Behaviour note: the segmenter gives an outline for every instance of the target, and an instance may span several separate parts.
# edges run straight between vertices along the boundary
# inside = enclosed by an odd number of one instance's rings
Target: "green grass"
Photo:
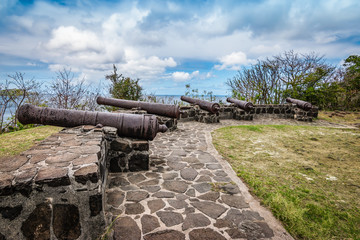
[[[282,222],[291,235],[297,239],[360,239],[360,131],[308,126],[264,125],[260,126],[241,126],[219,129],[213,133],[213,141],[216,148],[229,162],[240,177],[246,182],[253,194],[260,198],[263,204],[272,210],[273,214]]]
[[[0,158],[3,157],[13,156],[18,154],[28,149],[37,143],[43,140],[54,133],[59,132],[62,128],[51,126],[42,126],[23,130],[14,132],[4,133],[0,135]]]

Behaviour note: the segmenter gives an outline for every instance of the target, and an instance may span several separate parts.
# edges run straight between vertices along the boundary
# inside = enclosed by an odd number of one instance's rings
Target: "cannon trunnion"
[[[38,124],[51,125],[65,127],[74,127],[82,125],[97,125],[108,126],[117,128],[119,136],[122,136],[136,138],[150,140],[154,139],[158,132],[165,132],[168,128],[164,125],[159,125],[156,116],[147,114],[141,115],[118,113],[95,112],[87,111],[73,110],[37,107],[29,104],[24,104],[18,109],[17,116],[20,123],[25,124]]]

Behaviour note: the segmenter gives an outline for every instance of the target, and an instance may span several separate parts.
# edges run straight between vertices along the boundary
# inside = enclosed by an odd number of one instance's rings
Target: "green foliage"
[[[347,104],[348,108],[359,109],[360,105],[360,56],[358,55],[351,55],[346,59],[344,64],[345,70],[345,75],[343,81],[340,83],[344,90],[345,94],[345,103]]]
[[[113,73],[109,75],[106,75],[105,78],[111,81],[110,93],[113,98],[123,99],[130,100],[135,100],[135,101],[139,100],[142,96],[142,88],[139,84],[139,82],[140,78],[135,80],[117,73],[117,69],[115,65],[113,65]]]
[[[285,97],[290,97],[310,102],[322,109],[329,109],[333,110],[337,109],[356,110],[360,105],[360,56],[354,55],[348,57],[345,61],[344,65],[345,69],[336,68],[330,65],[326,64],[324,58],[313,53],[307,54],[299,54],[291,51],[275,56],[271,59],[261,60],[249,67],[241,69],[232,79],[228,79],[227,84],[231,88],[233,97],[238,99],[245,100],[260,104],[278,104],[284,101]]]
[[[194,98],[210,101],[211,102],[216,101],[216,96],[212,94],[214,93],[211,91],[207,92],[209,91],[204,90],[200,95],[198,89],[192,89],[189,83],[185,85],[186,90],[185,92],[185,96],[188,96]]]

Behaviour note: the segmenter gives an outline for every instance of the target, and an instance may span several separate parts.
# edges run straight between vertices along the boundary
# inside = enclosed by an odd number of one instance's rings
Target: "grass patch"
[[[28,149],[37,143],[43,140],[54,133],[58,132],[63,128],[51,126],[39,126],[41,127],[32,128],[14,132],[4,133],[0,135],[0,157],[6,157],[16,155]]]
[[[269,125],[255,126],[228,127],[216,130],[213,134],[214,145],[221,155],[227,159],[240,178],[246,182],[253,193],[261,199],[262,203],[271,209],[275,216],[283,222],[286,228],[292,236],[298,239],[360,239],[360,130],[354,130],[307,126]]]
[[[337,111],[336,111],[320,111],[318,115],[318,119],[324,120],[329,122],[341,124],[352,125],[359,124],[360,122],[360,112]]]

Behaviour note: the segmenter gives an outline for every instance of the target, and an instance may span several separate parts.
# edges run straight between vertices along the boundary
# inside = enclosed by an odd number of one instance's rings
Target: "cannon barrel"
[[[307,111],[311,109],[312,109],[312,105],[311,103],[296,99],[295,99],[288,97],[287,99],[286,97],[286,102],[296,104],[297,106],[298,107],[306,111]]]
[[[239,107],[240,108],[246,111],[249,111],[253,109],[254,107],[252,103],[250,102],[239,100],[227,97],[229,98],[225,99],[227,100],[227,102],[233,103]]]
[[[202,109],[210,112],[215,114],[216,113],[219,111],[220,107],[221,106],[217,103],[214,103],[203,100],[191,98],[186,96],[181,96],[181,100],[193,104],[197,105]]]
[[[130,109],[135,108],[141,109],[147,111],[147,113],[151,114],[155,114],[172,118],[174,118],[178,119],[180,114],[180,110],[179,106],[167,104],[152,103],[137,101],[118,99],[111,98],[107,98],[99,96],[96,100],[98,104],[102,105],[106,105]]]
[[[168,128],[164,125],[159,125],[156,116],[147,114],[143,115],[116,113],[96,112],[75,110],[59,109],[44,107],[38,107],[28,104],[24,104],[18,109],[17,116],[20,123],[25,124],[38,124],[51,125],[65,127],[74,127],[82,125],[96,125],[100,124],[104,126],[108,126],[117,128],[119,136],[131,137],[136,138],[150,140],[154,139],[158,131],[159,132],[165,132]]]

